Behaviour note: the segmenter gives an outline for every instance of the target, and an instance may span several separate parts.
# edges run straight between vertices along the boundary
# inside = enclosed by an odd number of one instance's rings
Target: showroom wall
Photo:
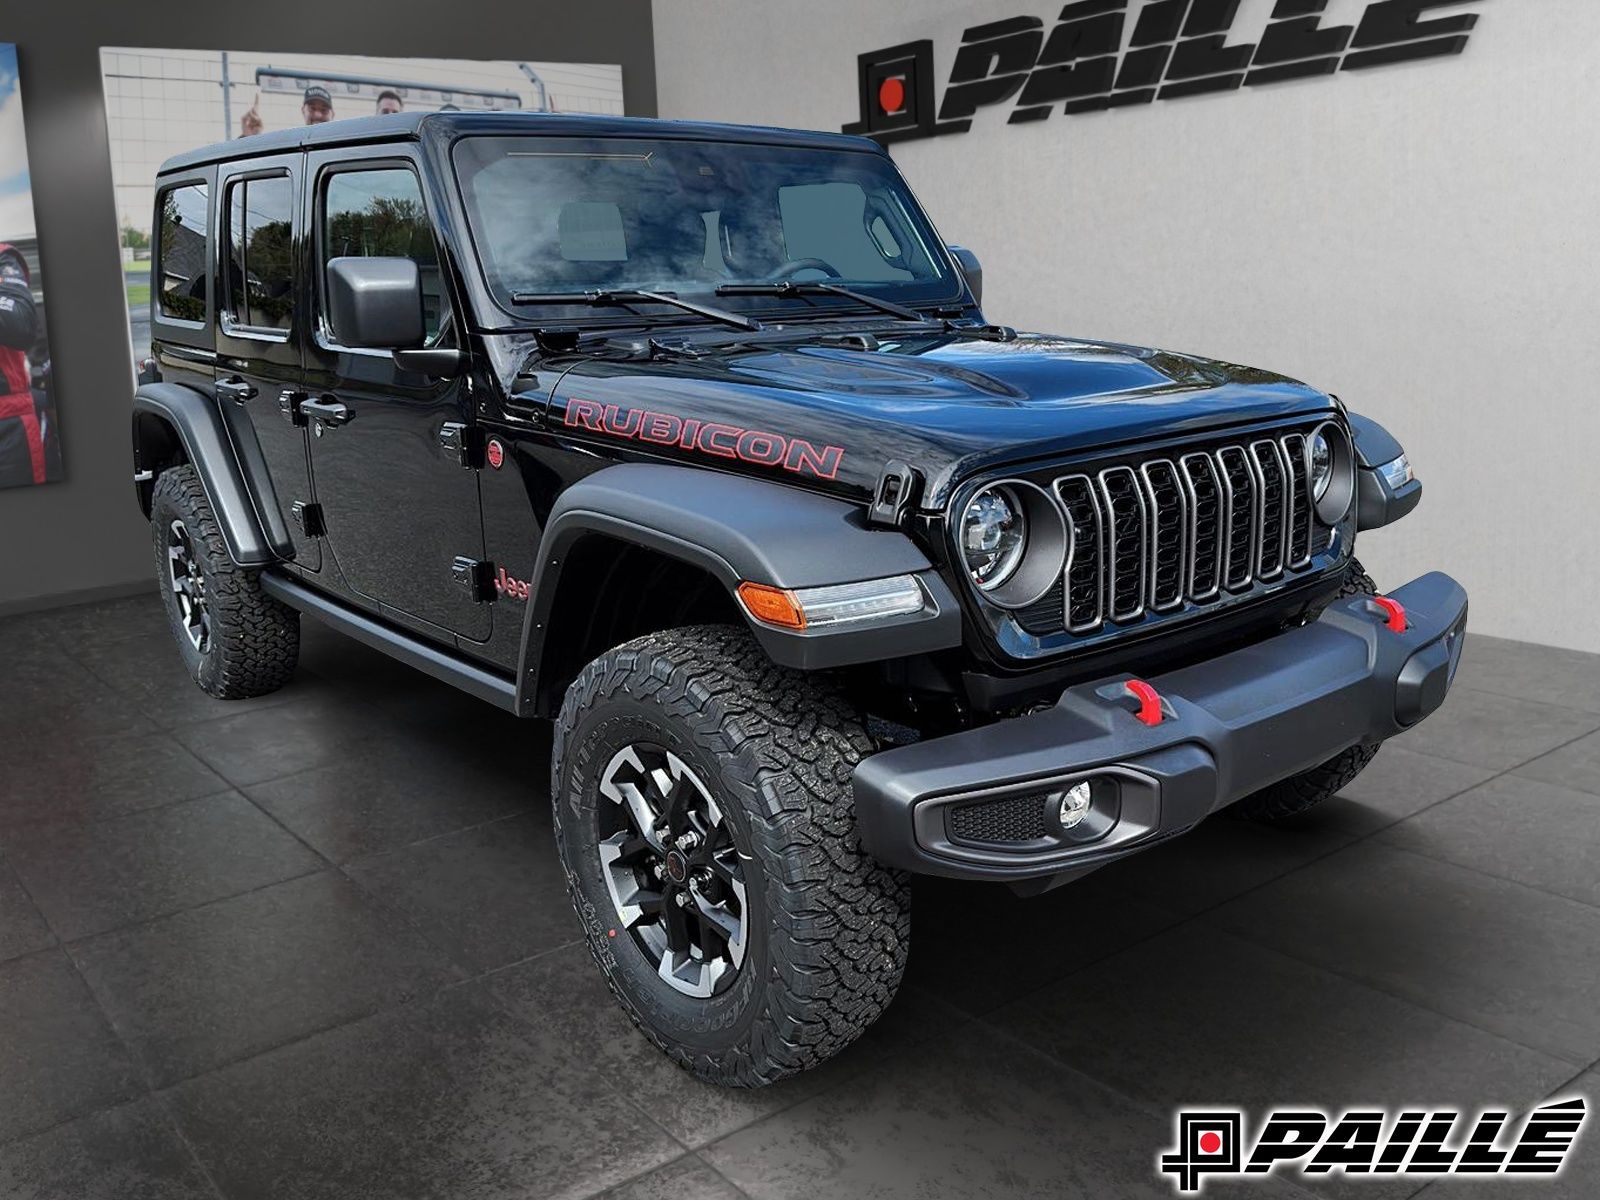
[[[0,492],[0,613],[154,586],[147,530],[134,502],[129,434],[131,362],[99,55],[100,46],[261,50],[488,59],[514,58],[621,64],[626,111],[644,116],[655,113],[651,10],[646,0],[593,0],[579,7],[548,0],[512,4],[480,0],[459,0],[446,7],[430,0],[389,0],[380,6],[333,5],[307,0],[222,5],[196,0],[77,0],[69,4],[6,4],[0,37],[17,43],[41,260],[48,279],[52,363],[65,460],[65,482]]]
[[[1600,408],[1580,356],[1600,335],[1600,224],[1593,215],[1600,184],[1600,126],[1593,97],[1600,8],[1593,0],[1479,0],[1429,8],[1425,20],[1479,14],[1462,54],[1084,115],[1008,124],[1011,102],[977,110],[971,131],[892,145],[892,151],[947,239],[973,247],[984,262],[988,316],[1023,327],[1166,346],[1279,369],[1329,390],[1389,426],[1407,447],[1426,486],[1422,507],[1398,527],[1366,536],[1359,552],[1383,585],[1438,567],[1453,572],[1471,589],[1474,631],[1600,652],[1600,556],[1593,531],[1600,502]],[[857,55],[925,38],[934,40],[934,80],[941,96],[964,29],[1025,14],[1053,25],[1061,5],[1043,0],[819,0],[787,5],[728,0],[657,0],[657,97],[662,115],[835,129],[858,118]],[[1268,21],[1272,0],[1243,0],[1232,41],[1252,41]],[[1330,0],[1323,24],[1351,24],[1367,9],[1367,0]]]

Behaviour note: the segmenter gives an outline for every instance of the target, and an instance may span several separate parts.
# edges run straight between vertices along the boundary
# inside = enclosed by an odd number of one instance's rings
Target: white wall
[[[1478,12],[1481,17],[1462,56],[1092,115],[1007,126],[1008,105],[979,111],[971,132],[893,146],[893,153],[946,238],[973,247],[984,261],[987,316],[1022,327],[1152,344],[1275,368],[1332,391],[1390,427],[1406,446],[1426,486],[1422,506],[1397,527],[1366,535],[1358,552],[1384,586],[1434,568],[1449,570],[1471,591],[1474,631],[1600,652],[1600,403],[1583,355],[1600,348],[1600,5],[1593,0],[1479,0],[1437,13]],[[857,54],[930,36],[940,94],[964,28],[1026,13],[1053,23],[1060,0],[805,0],[654,0],[660,114],[833,130],[856,117]],[[1246,0],[1237,29],[1259,30],[1271,0]],[[1327,24],[1360,14],[1364,0],[1331,0]]]

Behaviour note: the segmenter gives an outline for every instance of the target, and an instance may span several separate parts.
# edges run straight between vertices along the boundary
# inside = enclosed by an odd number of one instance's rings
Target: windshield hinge
[[[901,526],[914,500],[920,478],[917,472],[902,460],[891,460],[879,475],[867,521],[870,526],[884,528],[897,528]]]

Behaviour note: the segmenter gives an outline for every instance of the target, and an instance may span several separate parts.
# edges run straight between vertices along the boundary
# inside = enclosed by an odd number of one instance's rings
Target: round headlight
[[[986,592],[998,588],[1014,575],[1021,562],[1027,543],[1027,517],[1022,503],[1011,487],[995,486],[980,491],[968,504],[963,519],[960,540],[966,566],[974,582]]]
[[[1309,449],[1310,461],[1311,483],[1314,501],[1321,501],[1332,479],[1334,466],[1332,447],[1324,432],[1320,428],[1312,436]]]

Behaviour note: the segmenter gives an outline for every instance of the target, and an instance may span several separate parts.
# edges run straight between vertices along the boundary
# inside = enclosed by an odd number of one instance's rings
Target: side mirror
[[[957,245],[951,244],[946,247],[959,266],[975,301],[982,305],[983,271],[977,256],[970,249]]]
[[[419,270],[414,260],[403,257],[338,257],[327,262],[328,316],[334,335],[341,344],[353,347],[390,350],[420,347],[425,339],[422,290]]]

